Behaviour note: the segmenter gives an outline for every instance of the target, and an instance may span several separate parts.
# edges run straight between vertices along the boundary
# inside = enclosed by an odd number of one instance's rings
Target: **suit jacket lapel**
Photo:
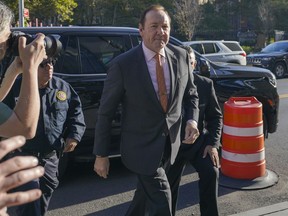
[[[156,92],[155,91],[148,69],[145,59],[141,43],[137,48],[137,55],[135,55],[137,60],[137,62],[134,62],[138,65],[139,71],[139,76],[142,81],[143,79],[143,85],[142,89],[144,89],[153,103],[156,104],[157,107],[162,110],[162,108]]]

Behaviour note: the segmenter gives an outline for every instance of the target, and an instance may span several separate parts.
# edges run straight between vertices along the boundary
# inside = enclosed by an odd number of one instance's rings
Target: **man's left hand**
[[[207,145],[204,150],[203,157],[204,159],[207,155],[207,153],[208,153],[212,161],[214,166],[218,168],[220,167],[219,158],[217,148],[214,147],[210,145]]]
[[[77,140],[71,138],[67,138],[66,141],[65,146],[63,152],[70,152],[74,151],[75,147],[77,146],[78,142]]]

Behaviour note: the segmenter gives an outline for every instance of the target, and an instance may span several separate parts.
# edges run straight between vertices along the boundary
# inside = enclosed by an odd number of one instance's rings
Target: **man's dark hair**
[[[144,26],[146,15],[149,11],[164,11],[167,15],[169,19],[170,23],[171,21],[171,19],[168,12],[167,11],[162,5],[156,4],[154,5],[152,5],[143,11],[140,17],[139,24],[141,24],[144,28]]]

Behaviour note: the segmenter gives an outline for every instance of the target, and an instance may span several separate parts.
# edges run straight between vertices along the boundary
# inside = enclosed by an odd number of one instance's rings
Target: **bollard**
[[[265,152],[264,143],[262,105],[255,97],[231,97],[224,105],[224,113],[223,126],[222,141],[221,164],[221,171],[223,175],[233,178],[240,179],[252,179],[264,176],[266,172]]]

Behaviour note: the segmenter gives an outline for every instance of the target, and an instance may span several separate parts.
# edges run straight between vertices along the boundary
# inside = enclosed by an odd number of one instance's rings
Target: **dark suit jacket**
[[[223,124],[222,119],[223,118],[220,106],[219,106],[212,80],[208,78],[195,74],[194,75],[194,82],[197,87],[197,89],[199,100],[199,115],[198,128],[201,135],[196,141],[193,145],[181,144],[181,150],[180,154],[182,154],[189,159],[193,158],[194,156],[201,147],[205,147],[202,145],[211,145],[218,148],[220,144],[221,134]],[[183,127],[187,119],[185,113],[184,116]],[[206,139],[202,138],[204,132],[206,133],[205,138]],[[183,129],[181,137],[183,138],[184,134]],[[186,106],[184,106],[184,112],[186,112]]]
[[[198,98],[196,88],[193,82],[193,75],[189,72],[191,69],[187,52],[183,49],[172,45],[165,48],[166,55],[170,69],[171,87],[168,104],[168,112],[164,113],[152,83],[143,52],[142,44],[125,53],[115,58],[109,68],[102,95],[95,132],[94,155],[108,156],[110,140],[111,124],[116,109],[119,103],[122,103],[121,154],[123,163],[131,170],[136,173],[148,175],[154,173],[159,166],[168,134],[171,141],[171,162],[173,163],[178,152],[180,144],[180,131],[182,119],[181,114],[182,99],[187,105],[187,118],[198,121]]]

